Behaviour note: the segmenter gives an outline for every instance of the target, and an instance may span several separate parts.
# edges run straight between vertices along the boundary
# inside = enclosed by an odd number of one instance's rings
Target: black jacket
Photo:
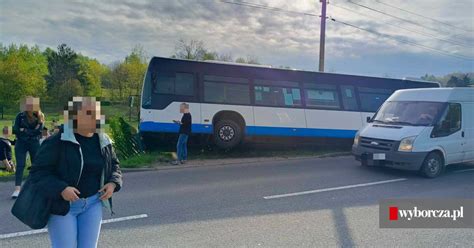
[[[190,113],[184,113],[182,117],[180,126],[179,130],[179,134],[185,134],[190,135],[191,133],[192,118]]]
[[[30,172],[29,178],[35,186],[43,189],[44,196],[52,200],[51,214],[62,215],[66,215],[69,211],[70,204],[62,198],[61,193],[67,186],[77,187],[82,172],[83,164],[82,152],[79,144],[70,128],[65,128],[65,130],[48,138],[43,142],[36,156]],[[101,152],[104,158],[105,164],[101,180],[101,187],[107,183],[112,182],[116,184],[115,192],[119,191],[122,185],[122,174],[119,166],[119,162],[113,149],[110,138],[105,134],[99,134],[101,148]],[[107,201],[102,201],[103,206],[107,208],[113,213],[112,208],[112,198]]]
[[[0,138],[0,161],[6,160],[11,161],[12,159],[12,150],[11,145],[12,147],[12,142],[8,139],[1,137]]]
[[[17,140],[22,141],[27,141],[35,140],[39,141],[41,137],[41,133],[45,123],[41,123],[38,127],[38,116],[37,119],[34,123],[29,123],[25,112],[20,112],[16,117],[15,122],[13,128],[13,132],[16,136]],[[20,131],[21,128],[24,128],[24,130]]]

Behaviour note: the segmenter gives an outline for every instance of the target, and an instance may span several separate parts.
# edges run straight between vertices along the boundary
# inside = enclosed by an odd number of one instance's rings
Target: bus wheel
[[[243,137],[243,133],[242,129],[235,121],[231,120],[222,120],[217,122],[214,131],[214,140],[216,144],[219,148],[225,149],[229,149],[239,145]]]
[[[442,173],[444,166],[444,162],[442,157],[436,152],[432,152],[428,154],[423,163],[420,171],[423,176],[430,178],[434,178],[438,176]]]

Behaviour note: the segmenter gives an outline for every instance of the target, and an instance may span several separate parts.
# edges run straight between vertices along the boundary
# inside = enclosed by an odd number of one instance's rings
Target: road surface
[[[465,198],[474,199],[474,165],[452,165],[442,177],[434,179],[422,178],[413,173],[380,168],[363,168],[350,157],[333,158],[276,161],[223,166],[208,166],[157,171],[128,172],[124,174],[124,189],[114,196],[115,217],[105,213],[104,218],[112,222],[103,224],[99,247],[342,247],[360,246],[367,247],[467,247],[474,244],[474,229],[379,229],[378,224],[378,200],[389,198]],[[14,219],[9,212],[13,202],[9,197],[13,182],[1,182],[0,187],[0,247],[49,247],[48,235],[42,231],[36,234],[26,233],[29,229]]]

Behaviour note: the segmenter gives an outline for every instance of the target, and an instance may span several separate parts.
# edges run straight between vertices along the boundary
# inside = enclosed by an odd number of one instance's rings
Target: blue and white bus
[[[182,118],[178,106],[184,102],[189,104],[193,120],[192,129],[193,134],[210,134],[219,148],[231,148],[240,144],[246,136],[319,137],[330,138],[354,138],[356,131],[360,129],[388,97],[397,89],[410,88],[440,87],[438,83],[336,74],[272,68],[264,66],[217,62],[203,62],[155,57],[150,61],[146,74],[142,91],[139,130],[144,139],[155,133],[177,133],[179,126],[172,121]]]

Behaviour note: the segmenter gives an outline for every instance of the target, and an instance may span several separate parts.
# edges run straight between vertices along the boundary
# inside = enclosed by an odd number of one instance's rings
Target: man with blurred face
[[[174,120],[174,122],[180,125],[179,130],[179,135],[177,145],[177,160],[172,163],[177,166],[180,162],[182,164],[186,163],[187,159],[187,144],[188,138],[191,133],[192,118],[190,113],[189,110],[189,104],[185,103],[181,103],[183,104],[180,104],[180,111],[183,115],[181,119],[181,121]]]

